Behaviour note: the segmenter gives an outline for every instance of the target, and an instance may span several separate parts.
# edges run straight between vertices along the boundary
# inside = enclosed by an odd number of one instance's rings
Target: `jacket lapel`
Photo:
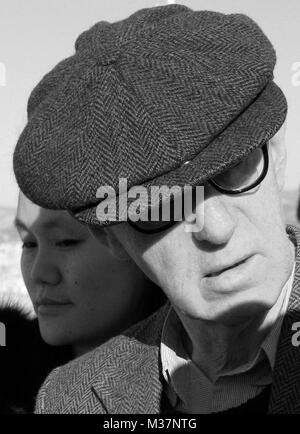
[[[93,382],[92,391],[109,415],[110,414],[156,414],[160,413],[161,398],[162,392],[161,365],[159,352],[162,328],[165,316],[169,305],[167,304],[156,313],[153,316],[127,331],[114,340],[114,347],[105,368],[101,370],[97,376],[97,380]]]
[[[290,237],[293,238],[296,245],[296,260],[295,273],[292,291],[288,306],[287,312],[284,318],[281,331],[273,376],[273,382],[271,391],[271,395],[269,407],[269,413],[294,414],[300,414],[300,347],[292,345],[292,338],[296,331],[292,329],[292,325],[300,321],[300,231],[293,227],[288,226],[287,231]]]

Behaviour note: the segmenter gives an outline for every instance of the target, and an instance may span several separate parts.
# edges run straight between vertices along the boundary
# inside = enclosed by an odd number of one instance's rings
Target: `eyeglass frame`
[[[251,184],[249,186],[238,189],[232,189],[228,190],[220,186],[211,179],[207,181],[215,189],[223,194],[231,195],[235,195],[242,194],[251,190],[258,186],[262,182],[266,176],[269,168],[269,163],[268,146],[265,142],[261,147],[263,155],[264,161],[264,166],[262,171],[259,177]],[[155,234],[159,233],[168,229],[178,222],[173,220],[168,222],[162,227],[153,230],[141,229],[140,227],[136,226],[136,222],[129,220],[126,222],[137,231],[141,233],[148,234]]]

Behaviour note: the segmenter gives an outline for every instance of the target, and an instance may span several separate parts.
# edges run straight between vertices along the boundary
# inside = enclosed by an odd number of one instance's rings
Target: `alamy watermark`
[[[5,324],[4,324],[0,322],[0,346],[6,346],[6,329]]]
[[[0,86],[4,87],[5,85],[6,87],[6,68],[4,63],[2,62],[0,62]]]
[[[114,221],[125,222],[129,220],[133,222],[156,222],[160,221],[167,222],[174,221],[176,222],[185,221],[185,231],[192,232],[199,231],[203,228],[204,220],[204,186],[198,186],[194,187],[187,185],[183,187],[175,186],[169,187],[165,185],[161,186],[151,186],[147,188],[144,186],[135,186],[128,189],[127,178],[120,178],[117,193],[114,187],[107,185],[99,187],[95,196],[101,200],[96,209],[96,215],[99,221]]]
[[[292,68],[291,68],[294,73],[292,76],[291,81],[293,86],[295,87],[299,87],[300,85],[300,62],[296,62],[292,64]]]
[[[299,347],[300,345],[300,322],[295,322],[297,323],[293,323],[292,327],[292,331],[296,331],[297,332],[293,334],[292,339],[292,345],[295,347]]]

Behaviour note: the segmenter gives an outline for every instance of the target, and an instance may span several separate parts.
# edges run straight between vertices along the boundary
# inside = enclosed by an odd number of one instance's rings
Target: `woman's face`
[[[24,195],[20,194],[17,213],[16,224],[23,243],[21,261],[21,267],[24,280],[38,318],[42,337],[48,343],[54,345],[72,344],[78,347],[80,352],[85,348],[89,349],[101,343],[130,325],[141,308],[144,297],[142,289],[144,276],[132,262],[125,262],[112,256],[107,248],[94,238],[86,227],[75,220],[65,211],[46,210],[30,202]]]

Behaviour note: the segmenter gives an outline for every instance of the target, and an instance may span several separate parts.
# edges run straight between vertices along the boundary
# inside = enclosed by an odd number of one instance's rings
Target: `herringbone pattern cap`
[[[118,192],[119,177],[128,178],[128,188],[137,185],[180,185],[197,185],[239,161],[256,147],[260,146],[274,135],[284,121],[287,109],[285,97],[272,80],[277,56],[270,42],[255,22],[246,16],[238,14],[227,15],[206,11],[194,11],[179,4],[140,10],[125,20],[114,23],[100,22],[79,36],[76,42],[74,55],[60,63],[42,79],[33,91],[28,102],[28,122],[18,141],[14,155],[14,169],[19,186],[30,199],[44,207],[72,210],[80,220],[92,224],[106,224],[97,220],[95,210],[97,204],[96,191],[100,186],[110,185]]]

